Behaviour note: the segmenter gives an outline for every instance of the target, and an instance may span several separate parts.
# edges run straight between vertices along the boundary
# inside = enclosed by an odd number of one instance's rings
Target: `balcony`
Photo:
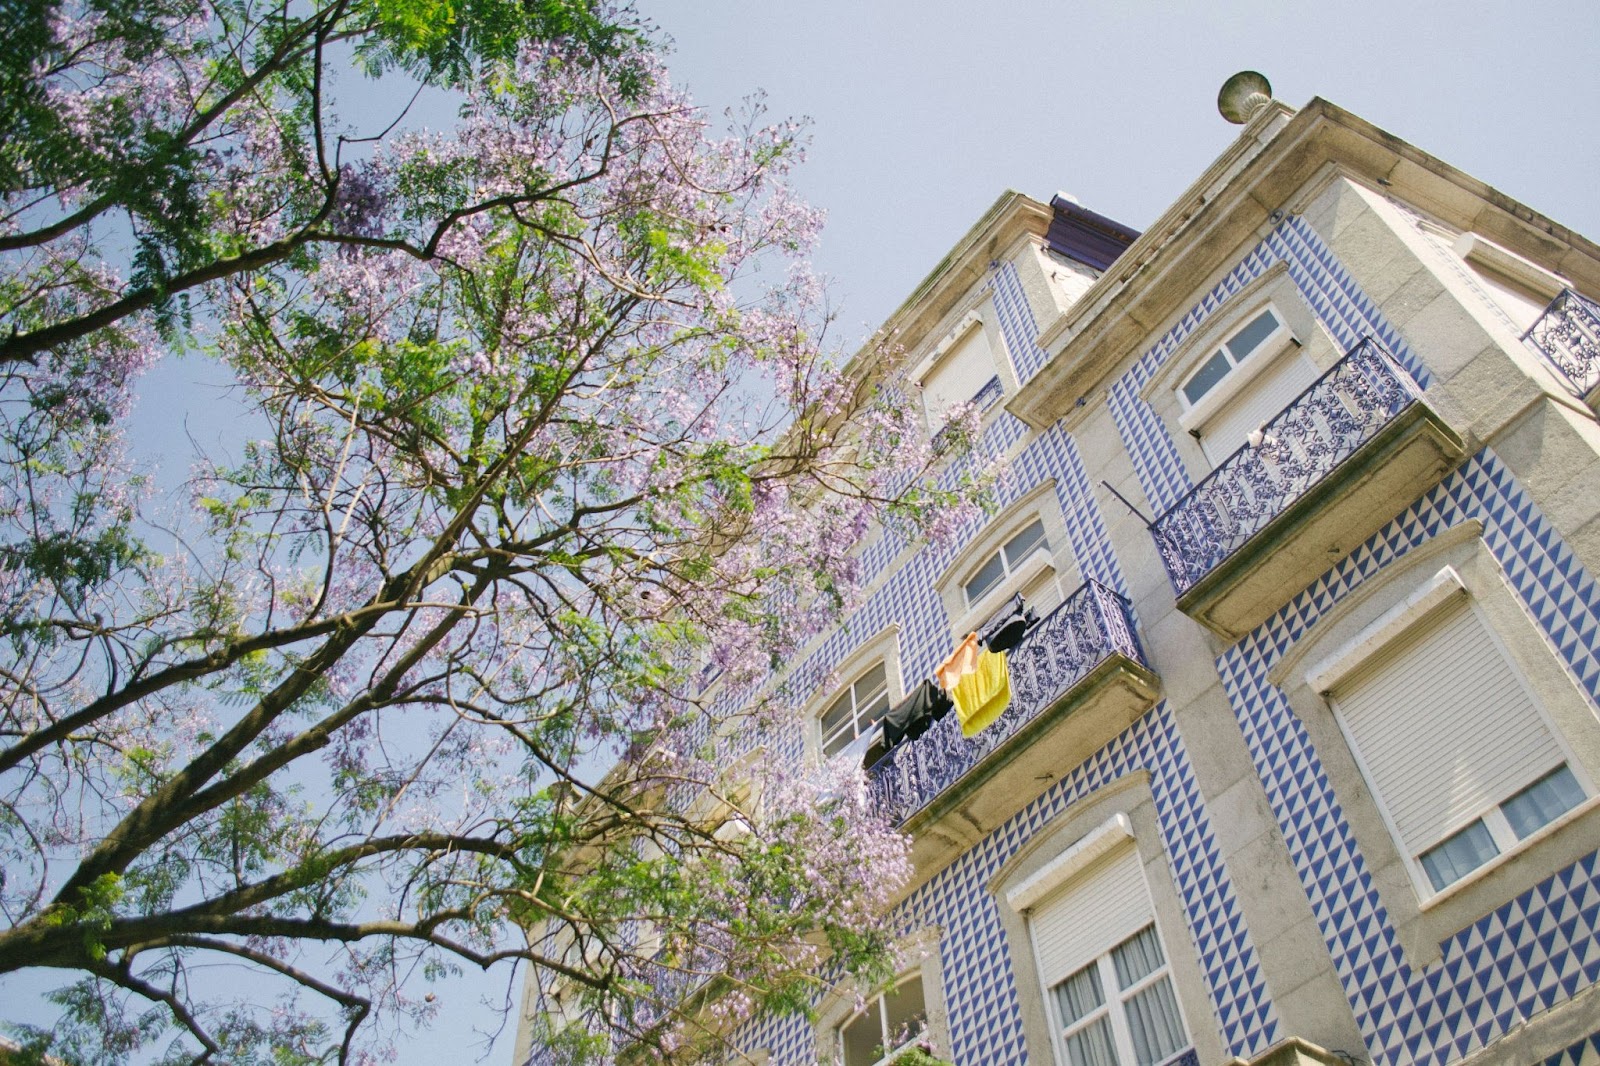
[[[1524,341],[1532,345],[1575,394],[1595,408],[1600,397],[1600,330],[1600,305],[1568,289],[1564,289],[1552,302],[1543,314],[1523,336]]]
[[[1356,346],[1175,505],[1152,523],[1151,530],[1175,591],[1179,608],[1231,641],[1247,633],[1440,480],[1466,453],[1462,439],[1431,409],[1411,379],[1376,341],[1368,337]]]
[[[962,737],[956,715],[945,716],[918,739],[896,747],[868,771],[869,802],[914,836],[914,856],[919,874],[926,876],[1042,793],[1054,779],[1072,769],[1156,703],[1159,685],[1137,644],[1126,601],[1101,584],[1090,580],[1034,627],[1007,658],[1013,699],[999,719],[973,738]]]

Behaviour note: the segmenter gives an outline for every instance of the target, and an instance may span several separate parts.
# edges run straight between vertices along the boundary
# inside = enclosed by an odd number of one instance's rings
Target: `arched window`
[[[916,972],[903,977],[891,988],[869,1000],[863,1009],[838,1026],[834,1063],[838,1066],[880,1066],[917,1041],[927,1029],[928,1015],[921,972]]]
[[[846,686],[823,711],[820,717],[820,747],[824,757],[835,755],[875,730],[878,722],[889,709],[890,701],[886,663],[879,661]],[[880,739],[872,744],[863,762],[869,764],[882,754],[882,743]]]
[[[1319,376],[1316,365],[1299,350],[1299,345],[1278,309],[1270,303],[1245,315],[1243,322],[1199,360],[1177,386],[1183,410],[1180,425],[1198,439],[1211,464],[1217,464],[1248,441],[1250,434],[1285,408]]]
[[[1021,571],[1024,562],[1036,551],[1050,551],[1042,519],[1035,519],[989,556],[962,585],[967,605],[971,607],[980,603],[985,595]]]

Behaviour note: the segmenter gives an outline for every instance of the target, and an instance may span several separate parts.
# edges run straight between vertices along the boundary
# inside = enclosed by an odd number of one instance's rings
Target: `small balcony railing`
[[[1152,523],[1151,531],[1177,594],[1181,597],[1340,466],[1405,410],[1422,399],[1411,378],[1376,341],[1367,337],[1266,424],[1181,500]]]
[[[1586,396],[1600,384],[1600,305],[1568,289],[1564,289],[1523,336],[1524,341],[1531,344],[1580,397]]]
[[[947,715],[917,739],[894,748],[868,771],[869,802],[900,826],[985,761],[1041,713],[1061,700],[1111,656],[1121,655],[1143,666],[1144,660],[1135,636],[1126,600],[1092,579],[1038,623],[1007,656],[1012,702],[1002,716],[973,738],[963,738],[956,715]]]

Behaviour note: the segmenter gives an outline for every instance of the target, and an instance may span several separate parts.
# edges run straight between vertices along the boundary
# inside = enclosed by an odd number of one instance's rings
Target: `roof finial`
[[[1272,90],[1267,78],[1258,72],[1247,70],[1233,75],[1224,83],[1219,93],[1217,104],[1219,112],[1230,123],[1244,125],[1255,117],[1270,104]]]

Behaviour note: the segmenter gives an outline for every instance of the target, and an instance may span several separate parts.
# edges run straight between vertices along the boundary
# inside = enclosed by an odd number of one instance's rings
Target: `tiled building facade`
[[[1142,236],[1071,204],[1004,196],[890,322],[906,340],[908,385],[985,380],[984,446],[1011,457],[999,512],[955,545],[922,549],[882,537],[863,551],[871,591],[860,610],[795,668],[818,689],[782,758],[824,758],[816,720],[855,679],[882,664],[886,707],[928,676],[957,640],[1018,590],[1051,612],[1009,655],[1013,703],[1002,719],[969,741],[948,717],[871,769],[872,792],[915,837],[917,879],[891,920],[907,945],[932,1040],[958,1065],[1131,1062],[1600,1063],[1600,425],[1595,415],[1600,319],[1578,293],[1600,294],[1600,247],[1321,100],[1296,112],[1272,103],[1249,120],[1235,144]],[[858,1065],[844,1048],[874,990],[843,989],[819,1002],[817,1018],[764,1020],[738,1036],[754,1062]],[[1005,550],[1037,521],[1046,544],[1015,560]]]

